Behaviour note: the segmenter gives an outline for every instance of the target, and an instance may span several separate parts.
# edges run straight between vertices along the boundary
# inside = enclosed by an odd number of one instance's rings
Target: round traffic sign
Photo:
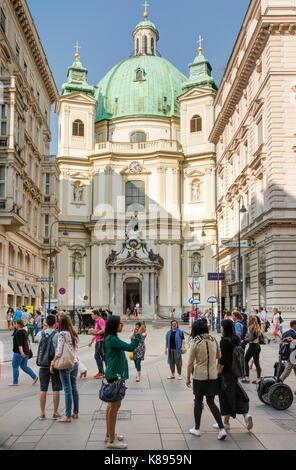
[[[59,291],[60,295],[65,295],[66,291],[66,289],[62,288],[60,288]]]
[[[208,303],[217,303],[217,298],[213,296],[212,296],[208,298]]]

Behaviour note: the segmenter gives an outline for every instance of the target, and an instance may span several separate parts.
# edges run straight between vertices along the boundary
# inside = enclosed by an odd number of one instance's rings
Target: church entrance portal
[[[132,311],[138,302],[142,308],[142,285],[141,281],[137,278],[128,278],[124,283],[123,295],[123,299],[124,313],[125,313],[128,306]]]

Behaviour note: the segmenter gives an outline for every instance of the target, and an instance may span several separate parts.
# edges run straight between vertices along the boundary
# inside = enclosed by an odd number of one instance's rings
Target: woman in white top
[[[70,317],[64,314],[60,319],[59,326],[59,332],[60,330],[55,356],[51,364],[50,372],[53,373],[55,361],[62,355],[64,343],[66,342],[72,351],[74,358],[74,363],[73,367],[59,371],[65,395],[66,415],[56,422],[70,422],[74,419],[79,419],[79,397],[77,385],[78,363],[77,355],[79,338],[72,324]],[[73,415],[72,412],[72,403],[73,405]]]
[[[280,324],[280,314],[277,308],[274,308],[273,310],[272,323],[273,333],[274,341],[277,342],[277,339],[275,338],[279,337],[281,340],[281,336],[279,332]]]

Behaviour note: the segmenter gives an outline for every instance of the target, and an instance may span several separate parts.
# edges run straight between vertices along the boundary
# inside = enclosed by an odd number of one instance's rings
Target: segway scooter
[[[269,405],[278,410],[285,410],[289,408],[292,404],[294,399],[292,390],[289,386],[285,384],[280,382],[279,378],[284,370],[283,358],[282,357],[281,347],[280,345],[279,356],[279,361],[275,365],[275,376],[271,377],[267,377],[261,378],[261,380],[257,386],[257,393],[259,398],[264,404]],[[290,359],[293,354],[295,355],[295,349],[291,354]]]

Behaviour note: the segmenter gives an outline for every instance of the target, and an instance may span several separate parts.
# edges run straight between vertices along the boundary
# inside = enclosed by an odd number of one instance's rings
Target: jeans
[[[72,404],[73,402],[73,413],[78,415],[79,411],[79,397],[77,385],[78,365],[78,361],[73,367],[64,370],[60,370],[59,372],[65,395],[65,402],[66,414],[67,418],[71,418]]]
[[[23,358],[20,353],[15,353],[14,352],[12,361],[13,373],[13,384],[17,385],[18,384],[19,372],[19,368],[20,368],[34,380],[35,380],[37,376],[36,375],[31,368],[27,366],[28,358],[30,357]]]
[[[134,360],[135,364],[135,365],[137,372],[141,372],[141,361],[143,361],[139,358],[138,358]]]
[[[104,370],[103,361],[105,361],[105,360],[102,349],[103,347],[103,341],[97,341],[95,345],[95,353],[94,357],[96,361],[99,373],[104,374]]]

